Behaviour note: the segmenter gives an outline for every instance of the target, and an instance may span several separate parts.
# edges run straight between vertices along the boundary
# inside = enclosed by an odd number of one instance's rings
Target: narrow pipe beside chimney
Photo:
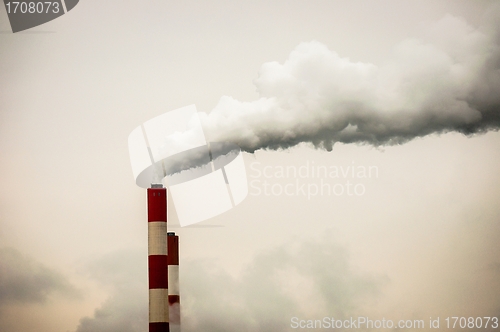
[[[168,267],[169,289],[169,293],[168,297],[169,301],[169,323],[171,332],[180,332],[180,301],[179,278],[179,237],[173,232],[167,233],[168,255]]]

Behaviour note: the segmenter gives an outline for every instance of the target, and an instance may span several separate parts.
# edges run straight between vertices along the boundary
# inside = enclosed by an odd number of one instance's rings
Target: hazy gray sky
[[[147,332],[147,235],[145,190],[135,186],[128,156],[127,138],[131,130],[152,117],[192,103],[202,112],[221,111],[224,99],[250,103],[270,94],[296,96],[297,86],[274,84],[280,72],[261,65],[272,62],[283,65],[298,46],[316,44],[359,67],[366,65],[399,78],[419,78],[409,82],[417,110],[431,110],[424,119],[435,119],[451,111],[449,100],[487,101],[489,112],[498,118],[499,35],[492,22],[499,20],[495,1],[381,1],[147,1],[81,1],[73,10],[58,19],[25,32],[11,34],[4,6],[0,6],[0,231],[0,331]],[[181,249],[181,297],[184,331],[291,331],[290,318],[319,319],[326,317],[368,316],[373,319],[424,319],[427,324],[429,317],[500,315],[500,209],[497,202],[500,195],[500,135],[496,130],[480,135],[465,136],[459,133],[433,134],[399,145],[374,147],[356,144],[335,144],[330,152],[305,144],[283,151],[262,151],[244,155],[251,194],[239,206],[196,227],[180,228],[171,203],[169,213],[171,229],[179,233]],[[378,170],[372,177],[308,178],[257,177],[259,171],[310,165],[361,169],[371,166]],[[321,185],[321,181],[347,188],[347,181],[364,189],[363,195],[265,195],[264,180],[276,189],[292,183]],[[339,84],[335,91],[357,91],[352,84],[361,80],[336,79],[335,71],[321,70],[327,78],[304,80],[308,84],[323,82]],[[256,130],[283,128],[273,116],[253,122]],[[400,50],[420,43],[433,54],[410,47],[402,62]],[[433,100],[442,110],[420,101]],[[453,71],[439,71],[448,63]],[[287,96],[280,102],[293,104]],[[451,62],[441,62],[444,53]],[[460,76],[466,69],[472,76]],[[381,87],[374,83],[367,91]]]

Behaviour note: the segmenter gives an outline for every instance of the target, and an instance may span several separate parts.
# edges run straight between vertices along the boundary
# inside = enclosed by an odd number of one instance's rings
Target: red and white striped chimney
[[[167,233],[168,255],[168,267],[169,289],[169,316],[170,332],[180,332],[180,302],[179,279],[179,240],[177,235],[173,232]]]
[[[167,192],[162,184],[153,184],[147,189],[148,205],[148,264],[149,286],[149,332],[169,332],[169,312],[168,289],[168,257],[167,234]]]

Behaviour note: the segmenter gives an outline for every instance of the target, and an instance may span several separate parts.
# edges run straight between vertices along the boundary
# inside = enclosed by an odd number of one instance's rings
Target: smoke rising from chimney
[[[210,141],[230,142],[238,145],[243,151],[252,152],[259,149],[285,149],[304,142],[312,143],[315,147],[331,150],[335,142],[367,144],[375,146],[401,144],[416,138],[436,133],[456,132],[471,134],[499,129],[500,123],[500,45],[498,17],[498,6],[491,17],[481,28],[474,28],[462,19],[448,15],[439,21],[422,28],[419,38],[405,40],[396,46],[390,60],[380,65],[352,61],[348,58],[342,57],[317,41],[299,44],[291,53],[285,63],[271,62],[263,64],[255,83],[260,99],[249,102],[243,102],[225,95],[210,113],[201,116],[205,131]]]

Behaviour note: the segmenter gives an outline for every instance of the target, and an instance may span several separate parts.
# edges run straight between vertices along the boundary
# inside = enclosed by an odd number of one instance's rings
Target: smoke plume
[[[245,151],[252,152],[259,149],[285,149],[303,142],[312,143],[315,147],[330,150],[336,142],[381,145],[401,144],[413,139],[435,133],[458,132],[468,135],[498,129],[500,125],[500,44],[498,18],[500,12],[497,7],[483,26],[475,29],[462,19],[448,15],[439,21],[422,28],[418,37],[405,40],[396,46],[390,59],[380,65],[353,61],[338,54],[317,41],[299,44],[291,53],[285,63],[271,62],[263,64],[255,83],[260,99],[249,102],[240,101],[225,95],[210,113],[202,118],[206,134],[211,141],[225,141],[237,144]]]

